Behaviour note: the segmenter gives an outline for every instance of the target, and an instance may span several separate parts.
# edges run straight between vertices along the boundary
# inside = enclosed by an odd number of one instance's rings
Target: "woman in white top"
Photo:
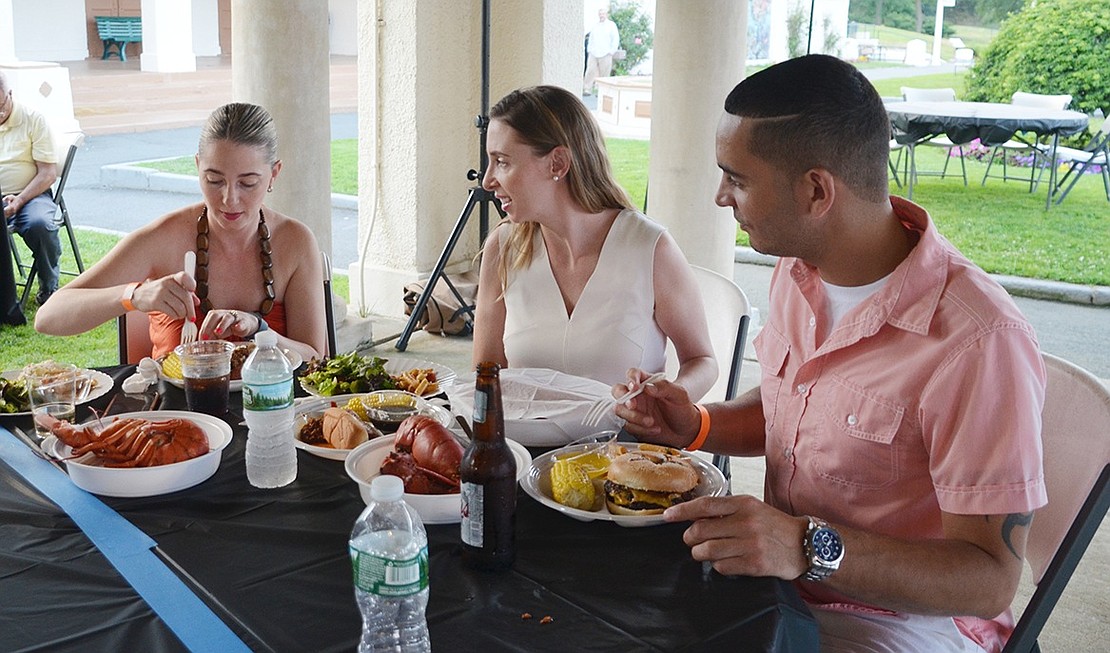
[[[663,370],[666,339],[672,340],[681,366],[675,380],[692,395],[700,397],[714,384],[718,372],[696,283],[685,257],[671,236],[660,226],[631,208],[631,201],[613,179],[600,130],[588,110],[575,95],[559,87],[539,86],[513,91],[491,109],[487,140],[489,163],[482,185],[494,193],[507,217],[486,239],[481,266],[473,351],[474,362],[493,361],[507,367],[545,367],[611,384],[626,383],[631,367],[649,373]]]

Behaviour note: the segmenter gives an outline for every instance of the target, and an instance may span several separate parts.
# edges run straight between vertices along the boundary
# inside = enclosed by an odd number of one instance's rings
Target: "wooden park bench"
[[[111,48],[116,47],[116,53],[122,62],[127,60],[125,49],[128,43],[137,43],[142,41],[142,28],[141,17],[103,16],[95,16],[99,37],[103,42],[104,51],[101,60],[108,59],[113,52]]]

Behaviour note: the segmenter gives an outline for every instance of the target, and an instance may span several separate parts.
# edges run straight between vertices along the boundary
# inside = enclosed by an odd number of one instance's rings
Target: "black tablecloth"
[[[7,232],[0,236],[0,279],[0,325],[5,324],[21,325],[25,324],[26,320],[19,304],[14,269],[14,264]],[[0,219],[1,222],[6,230],[6,220]]]
[[[459,564],[458,525],[428,525],[431,565],[428,622],[436,651],[668,651],[673,650],[816,651],[816,624],[790,584],[775,579],[725,578],[691,559],[678,525],[626,529],[607,522],[579,522],[552,511],[521,493],[518,502],[518,558],[512,570],[501,573],[471,571]],[[345,476],[342,463],[299,453],[297,480],[286,488],[264,491],[249,486],[244,469],[245,428],[238,427],[215,476],[196,487],[160,497],[102,500],[158,543],[158,551],[251,649],[262,651],[352,651],[359,638],[360,619],[354,599],[347,545],[349,531],[364,506],[356,486]],[[0,611],[0,650],[182,650],[182,644],[59,509],[0,462],[0,584],[5,589]],[[176,388],[164,387],[166,409],[184,406],[184,398]],[[29,426],[28,420],[6,418],[0,426]],[[227,421],[240,423],[237,404]],[[126,370],[116,370],[117,387]],[[107,396],[93,403],[102,408]]]
[[[1064,110],[1056,110],[1009,104],[973,102],[891,102],[887,107],[896,140],[903,144],[914,143],[944,134],[954,143],[963,144],[978,138],[986,146],[1005,143],[1018,132],[1032,132],[1041,136],[1052,135],[1068,135],[1080,132],[1088,125],[1088,116],[1080,112]]]

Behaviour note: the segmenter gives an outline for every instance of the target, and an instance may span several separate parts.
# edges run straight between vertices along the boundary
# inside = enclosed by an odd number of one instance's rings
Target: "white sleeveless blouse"
[[[510,273],[505,294],[506,320],[503,341],[509,367],[546,368],[611,384],[625,382],[629,368],[637,367],[651,373],[664,370],[666,337],[655,320],[653,274],[655,246],[665,229],[637,211],[624,210],[616,218],[603,245],[595,270],[585,286],[572,314],[568,316],[560,291],[552,272],[541,230],[536,231],[531,266]]]

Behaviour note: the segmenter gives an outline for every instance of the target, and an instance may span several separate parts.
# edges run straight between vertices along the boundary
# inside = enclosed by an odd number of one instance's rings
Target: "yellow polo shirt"
[[[27,186],[37,173],[36,161],[44,163],[58,163],[50,128],[45,118],[40,114],[16,102],[11,115],[0,127],[0,190],[5,195],[19,193]]]

